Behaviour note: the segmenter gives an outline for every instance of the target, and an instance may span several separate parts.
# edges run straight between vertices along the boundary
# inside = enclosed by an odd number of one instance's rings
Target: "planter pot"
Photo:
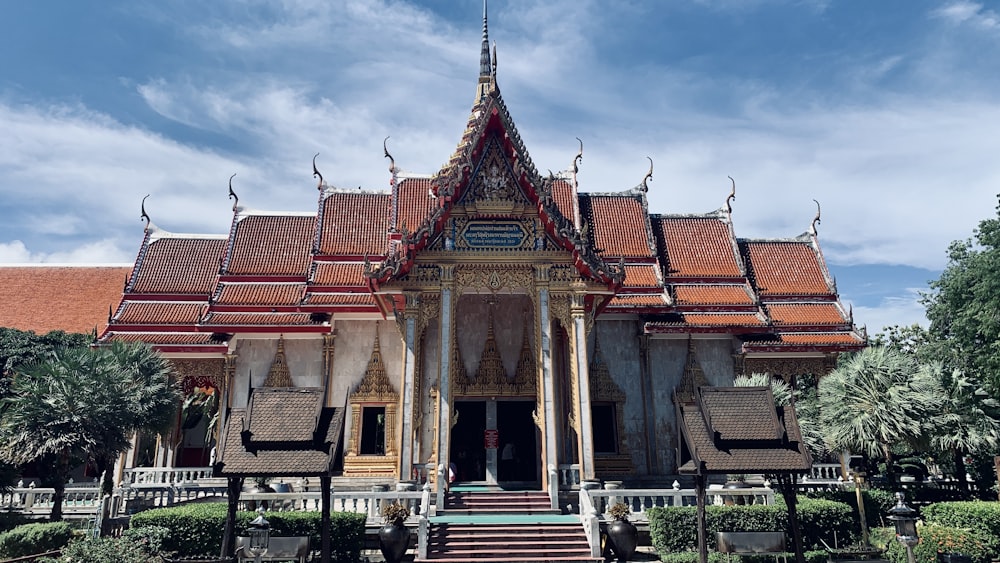
[[[409,545],[410,531],[406,526],[401,523],[387,523],[378,531],[380,550],[386,562],[387,563],[399,563],[405,554]]]
[[[607,526],[607,536],[609,545],[615,554],[618,562],[627,562],[634,556],[638,542],[638,534],[635,526],[627,520],[615,520]]]

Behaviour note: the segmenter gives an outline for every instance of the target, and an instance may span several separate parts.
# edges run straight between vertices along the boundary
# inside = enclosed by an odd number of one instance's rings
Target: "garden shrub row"
[[[682,552],[680,553],[660,554],[660,561],[666,563],[698,563],[699,557],[697,552]],[[772,553],[765,555],[739,555],[739,563],[774,563],[776,558]],[[813,550],[804,552],[805,563],[828,563],[828,553],[824,550]],[[708,552],[708,563],[730,563],[725,554],[714,552]],[[794,561],[794,553],[777,554],[777,558],[781,560]]]
[[[861,491],[867,520],[869,528],[881,527],[889,523],[886,519],[888,512],[895,504],[894,493],[888,490],[871,488]],[[857,499],[856,492],[852,489],[838,489],[832,490],[811,491],[805,495],[809,498],[829,500],[847,504],[852,507],[853,529],[860,530],[860,514],[857,509]]]
[[[203,503],[156,509],[141,512],[133,516],[130,523],[131,528],[140,528],[148,526],[160,526],[168,529],[169,533],[163,544],[163,551],[174,552],[179,557],[216,556],[220,553],[227,511],[226,503]],[[364,543],[366,518],[364,514],[333,512],[330,518],[332,561],[353,562],[358,560]],[[321,545],[321,512],[268,512],[265,516],[269,522],[272,536],[309,536],[312,548],[318,550]],[[235,527],[236,536],[246,536],[248,523],[258,515],[252,512],[238,512]]]
[[[92,563],[149,563],[153,561],[163,561],[156,555],[170,555],[160,549],[169,532],[165,527],[148,526],[141,528],[126,529],[121,537],[88,537],[76,539],[63,548],[61,557],[57,559],[45,558],[39,559],[38,563],[81,562]]]
[[[857,529],[854,524],[853,509],[847,504],[827,500],[802,498],[796,506],[805,549],[823,549],[821,539],[831,545],[845,545],[853,541]],[[780,501],[773,505],[723,506],[706,506],[706,526],[710,550],[715,548],[716,531],[784,531],[788,539],[787,545],[792,546],[786,506]],[[648,515],[652,543],[662,557],[670,554],[697,550],[697,510],[695,506],[654,508],[649,510]]]
[[[73,535],[73,529],[67,522],[51,522],[47,523],[35,523],[20,525],[0,535],[0,558],[14,558],[48,552],[60,549],[68,544]]]
[[[913,549],[916,563],[938,563],[940,553],[960,553],[969,557],[973,563],[990,563],[997,552],[997,543],[994,539],[980,531],[933,524],[918,526],[920,541]],[[895,528],[879,528],[872,531],[872,543],[887,550],[883,557],[893,563],[907,563],[907,554],[904,546],[895,539]]]
[[[1000,503],[996,502],[972,501],[944,502],[932,504],[922,508],[921,514],[925,522],[946,526],[976,530],[989,537],[1000,538]]]

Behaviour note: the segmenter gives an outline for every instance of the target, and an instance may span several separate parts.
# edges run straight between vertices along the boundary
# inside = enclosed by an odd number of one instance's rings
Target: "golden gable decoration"
[[[343,476],[375,476],[398,477],[398,455],[395,443],[396,439],[395,428],[399,397],[388,378],[386,368],[381,355],[378,323],[376,323],[376,332],[371,355],[364,376],[353,393],[349,397],[352,425],[348,447],[345,451]],[[361,454],[362,412],[364,408],[384,408],[384,455]]]
[[[535,395],[536,391],[537,370],[535,358],[529,339],[530,325],[528,318],[526,318],[522,332],[522,346],[518,363],[516,369],[513,383],[515,391],[518,395],[526,395],[531,396]]]
[[[595,474],[603,476],[612,476],[631,475],[634,469],[631,458],[627,451],[624,439],[624,404],[626,400],[626,395],[614,381],[601,352],[598,336],[595,333],[595,346],[594,353],[589,370],[589,384],[592,404],[601,403],[614,403],[616,424],[617,454],[595,454]],[[609,429],[593,429],[596,432]]]
[[[474,178],[470,196],[463,202],[469,211],[487,214],[500,214],[521,215],[528,208],[527,201],[510,170],[501,150],[496,135],[490,141],[490,145],[480,163],[478,174]]]
[[[277,350],[263,385],[265,387],[294,387],[290,376],[290,372],[285,357],[283,336],[278,338]]]

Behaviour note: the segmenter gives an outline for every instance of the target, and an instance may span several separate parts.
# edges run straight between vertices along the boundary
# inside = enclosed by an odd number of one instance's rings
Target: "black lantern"
[[[916,511],[905,504],[905,494],[897,491],[896,495],[897,503],[893,508],[889,510],[890,514],[888,518],[893,521],[896,529],[896,537],[899,542],[904,545],[907,551],[907,555],[909,563],[914,563],[913,547],[919,542],[916,526]]]
[[[255,556],[255,560],[259,562],[263,554],[268,550],[270,535],[269,523],[264,517],[264,508],[260,506],[257,510],[258,514],[257,518],[250,522],[248,527],[249,537],[249,552]]]

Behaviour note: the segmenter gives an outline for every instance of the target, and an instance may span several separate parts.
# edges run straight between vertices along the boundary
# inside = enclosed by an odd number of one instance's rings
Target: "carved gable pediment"
[[[289,369],[285,357],[283,336],[278,341],[276,352],[268,373],[263,385],[265,387],[293,387]]]

